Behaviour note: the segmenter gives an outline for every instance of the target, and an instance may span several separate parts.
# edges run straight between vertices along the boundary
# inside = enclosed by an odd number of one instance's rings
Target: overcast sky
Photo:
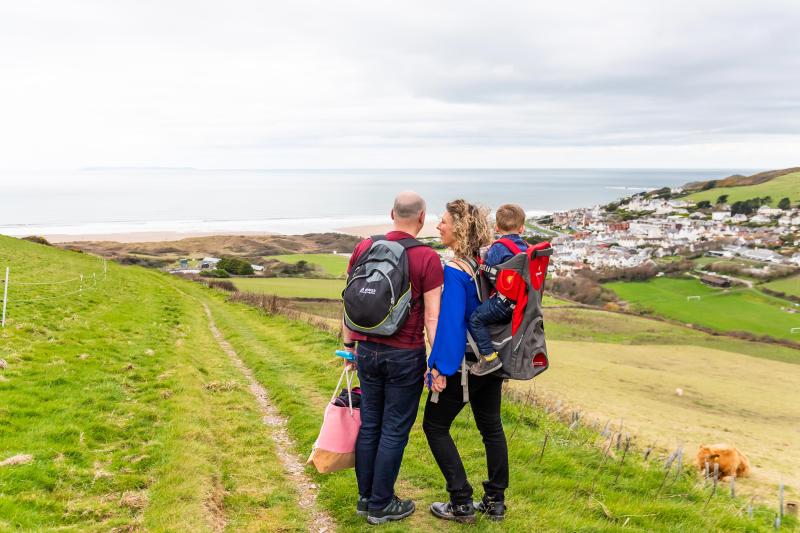
[[[800,164],[800,1],[572,1],[318,1],[38,1],[0,2],[0,169],[77,168],[88,166],[185,166],[211,168],[631,167],[776,168]]]

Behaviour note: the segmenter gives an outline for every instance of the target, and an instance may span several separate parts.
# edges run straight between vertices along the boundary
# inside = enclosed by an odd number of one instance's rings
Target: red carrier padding
[[[502,270],[498,272],[494,287],[498,292],[516,303],[512,319],[512,336],[516,331],[522,322],[528,299],[527,286],[518,272],[511,270]],[[530,277],[533,288],[543,294],[544,283],[549,263],[549,255],[536,255],[538,251],[550,248],[550,242],[542,242],[527,248],[524,253],[528,256]],[[509,239],[502,238],[495,242],[503,243],[512,253],[517,254],[521,252],[518,246]]]

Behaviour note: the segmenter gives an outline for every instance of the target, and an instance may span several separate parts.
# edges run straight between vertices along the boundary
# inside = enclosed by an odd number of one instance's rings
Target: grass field
[[[236,278],[231,279],[239,290],[266,294],[274,294],[278,296],[290,298],[315,298],[340,299],[342,290],[344,289],[345,281],[340,279],[318,279],[296,278]]]
[[[800,172],[787,174],[758,185],[716,188],[692,194],[685,198],[694,202],[707,200],[714,204],[719,195],[729,194],[728,203],[759,197],[772,196],[772,206],[776,206],[780,199],[787,197],[794,203],[800,202]]]
[[[659,315],[686,323],[690,323],[722,331],[744,331],[759,335],[763,335],[792,340],[800,340],[800,333],[791,333],[792,328],[800,327],[800,314],[792,314],[782,309],[794,306],[790,302],[768,296],[751,289],[739,289],[723,290],[711,288],[694,279],[678,279],[665,277],[652,279],[645,282],[615,282],[604,285],[639,309],[649,310]],[[687,301],[688,296],[699,296],[701,300]]]
[[[75,284],[22,286],[14,283],[62,280],[103,271],[97,258],[0,237],[1,262],[12,267],[7,327],[0,332],[0,356],[9,366],[0,372],[0,461],[16,454],[32,454],[32,463],[0,468],[0,531],[100,531],[167,530],[178,531],[261,530],[264,523],[279,523],[289,531],[305,531],[307,519],[291,495],[293,488],[284,477],[267,431],[239,373],[213,342],[196,302],[174,291],[165,275],[138,268],[125,268],[109,263],[108,277],[81,295],[69,295]],[[25,303],[22,299],[53,298]]]
[[[800,449],[800,414],[791,398],[797,398],[800,387],[800,367],[788,363],[755,359],[749,356],[715,349],[681,344],[676,345],[628,345],[566,341],[551,341],[549,346],[553,367],[536,379],[536,392],[558,398],[567,399],[570,405],[581,407],[590,419],[597,417],[603,425],[610,418],[618,425],[621,418],[631,432],[639,436],[639,445],[644,448],[654,443],[670,450],[682,444],[694,454],[700,443],[724,442],[736,445],[749,457],[754,467],[753,478],[739,480],[741,494],[757,494],[763,498],[772,497],[781,478],[797,493],[800,482],[800,457],[793,451]],[[515,387],[525,391],[531,385],[525,382],[513,382]],[[683,397],[676,394],[677,388],[683,389]]]
[[[765,284],[763,286],[772,290],[783,292],[789,295],[800,297],[800,275],[773,281]]]
[[[340,277],[345,275],[346,270],[349,259],[349,255],[333,254],[291,254],[287,255],[266,256],[267,259],[275,259],[287,263],[293,264],[303,260],[319,267],[327,274],[336,277]]]
[[[9,367],[0,373],[0,459],[26,452],[35,457],[30,464],[0,467],[0,530],[108,531],[113,530],[236,531],[306,531],[311,524],[275,455],[269,433],[242,376],[210,337],[202,305],[209,305],[220,330],[269,391],[301,453],[308,453],[319,428],[321,413],[338,376],[339,362],[331,356],[337,339],[303,323],[267,316],[255,309],[226,302],[224,293],[153,271],[110,265],[108,278],[80,297],[12,306],[0,350]],[[687,473],[661,487],[664,476],[659,462],[644,464],[638,452],[619,465],[619,458],[605,459],[592,432],[581,427],[571,430],[542,411],[506,401],[503,412],[511,449],[510,511],[505,524],[477,523],[474,531],[611,531],[623,529],[654,531],[768,531],[774,511],[757,506],[752,520],[740,511],[747,501],[730,499],[720,490],[705,508],[708,493]],[[447,497],[442,480],[417,421],[398,482],[399,495],[416,498],[419,510],[407,521],[383,527],[381,531],[462,531],[464,527],[437,522],[425,509],[430,502]],[[30,280],[91,270],[97,259],[0,237],[0,256]],[[319,488],[319,504],[336,519],[338,531],[363,531],[364,520],[355,516],[355,483],[353,470],[322,476],[309,471]],[[479,488],[485,469],[483,446],[467,408],[456,421],[455,435],[473,484]],[[537,460],[546,434],[549,440],[542,461]]]

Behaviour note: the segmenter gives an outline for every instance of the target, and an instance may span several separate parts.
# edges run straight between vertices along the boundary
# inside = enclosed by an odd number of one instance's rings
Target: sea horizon
[[[607,168],[499,169],[230,169],[88,167],[81,170],[60,172],[46,171],[0,173],[4,192],[0,197],[0,234],[18,237],[30,235],[93,235],[170,232],[191,234],[236,233],[270,233],[289,234],[323,232],[388,223],[393,196],[402,189],[415,189],[427,199],[430,219],[440,216],[446,202],[459,196],[493,209],[503,202],[520,203],[530,216],[606,203],[628,195],[665,186],[676,187],[692,181],[722,178],[732,174],[752,174],[756,169],[611,169]]]

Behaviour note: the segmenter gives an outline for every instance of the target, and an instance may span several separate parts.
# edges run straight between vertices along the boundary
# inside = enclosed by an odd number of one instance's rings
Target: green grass
[[[13,282],[67,279],[81,273],[102,272],[101,263],[94,257],[0,237],[0,258],[13,269],[7,327],[0,331],[0,357],[8,361],[8,368],[0,371],[0,460],[16,454],[33,454],[32,464],[0,468],[0,531],[19,530],[109,531],[143,529],[185,531],[215,531],[222,522],[236,530],[261,530],[263,523],[273,523],[287,531],[306,531],[307,518],[291,496],[292,488],[284,478],[265,426],[238,370],[216,346],[197,303],[171,288],[167,276],[138,268],[124,268],[109,263],[108,277],[80,296],[58,296],[72,291],[72,283],[53,286],[22,286]],[[228,390],[216,392],[205,387],[212,382],[229,384]],[[56,297],[24,304],[22,299]]]
[[[643,282],[615,282],[604,285],[616,293],[620,298],[629,302],[639,309],[646,310],[671,319],[702,326],[725,332],[740,331],[792,340],[800,340],[800,333],[790,334],[791,328],[800,327],[800,314],[791,314],[783,309],[794,305],[784,300],[768,296],[751,289],[736,289],[724,290],[711,288],[694,279],[681,279],[662,277]],[[700,301],[687,301],[687,296],[700,296]]]
[[[795,276],[791,277],[769,282],[763,285],[765,287],[772,290],[782,292],[789,295],[800,297],[800,276]]]
[[[770,345],[722,336],[713,335],[697,330],[654,319],[594,309],[545,309],[545,317],[548,339],[622,345],[637,345],[641,346],[670,345],[692,346],[746,355],[771,360],[800,364],[800,350],[778,345]]]
[[[310,525],[274,453],[269,434],[243,377],[216,345],[207,328],[201,303],[208,304],[220,329],[268,392],[281,413],[288,418],[288,429],[301,455],[309,452],[342,364],[331,354],[338,345],[336,339],[303,323],[267,316],[253,308],[226,302],[223,292],[142,268],[109,265],[109,276],[81,296],[10,307],[9,325],[2,333],[0,356],[10,364],[0,375],[0,459],[19,453],[33,453],[33,464],[0,468],[0,530],[108,531],[114,528],[187,531],[306,531]],[[643,463],[639,453],[630,453],[625,463],[603,457],[596,434],[582,427],[572,430],[543,411],[506,400],[503,415],[510,441],[511,485],[507,494],[510,512],[505,524],[478,523],[475,531],[616,531],[624,528],[645,531],[768,531],[774,511],[757,506],[752,521],[737,511],[747,503],[718,492],[704,509],[707,494],[688,471],[659,490],[664,474],[659,462]],[[398,494],[416,499],[419,509],[409,520],[381,527],[381,531],[462,531],[463,527],[439,522],[426,511],[427,504],[447,497],[443,480],[420,429],[421,415],[411,435],[398,484]],[[92,270],[98,259],[0,237],[0,257],[12,264],[20,282]],[[335,517],[339,531],[363,531],[366,524],[354,514],[356,495],[353,470],[321,476],[308,469],[320,489],[319,504]],[[454,433],[472,483],[478,491],[486,470],[483,446],[468,408],[457,418]],[[545,434],[549,439],[542,462],[537,460]],[[787,528],[797,526],[790,517]]]
[[[707,200],[714,204],[719,196],[725,194],[729,195],[728,204],[757,197],[772,196],[772,206],[776,206],[780,199],[787,197],[794,203],[800,202],[800,171],[778,177],[761,184],[748,186],[716,188],[692,194],[685,198],[695,202]]]
[[[511,485],[507,495],[511,511],[503,525],[480,522],[474,529],[481,531],[615,531],[625,526],[635,530],[657,531],[766,530],[772,515],[770,510],[759,509],[753,522],[736,516],[727,497],[718,494],[704,511],[706,495],[695,484],[693,475],[686,474],[657,495],[664,471],[657,464],[643,465],[638,453],[630,455],[621,470],[618,457],[606,463],[592,432],[580,428],[572,432],[537,408],[524,408],[512,402],[505,402],[503,415],[510,441]],[[303,450],[309,450],[317,434],[320,415],[337,378],[341,364],[329,355],[337,346],[335,339],[308,326],[277,317],[264,317],[255,310],[242,307],[233,310],[216,295],[212,307],[219,326],[256,375],[268,388],[280,408],[290,419],[289,429]],[[381,531],[462,531],[462,526],[436,521],[426,510],[430,502],[447,498],[443,479],[431,456],[420,427],[421,411],[407,447],[398,485],[399,495],[416,499],[419,509],[409,520],[383,527]],[[353,514],[356,498],[353,471],[314,476],[320,486],[320,501],[336,518],[341,531],[362,531],[365,523]],[[478,492],[485,473],[485,452],[469,410],[465,409],[457,419],[454,430],[471,481]],[[546,432],[549,436],[546,452],[541,464],[537,459]],[[607,515],[598,501],[607,507]],[[620,471],[619,481],[613,480]]]
[[[303,260],[309,263],[320,267],[326,274],[337,277],[341,277],[345,275],[346,269],[350,256],[338,254],[288,254],[286,255],[267,256],[267,259],[275,259],[287,263],[293,264]]]
[[[341,293],[344,288],[345,281],[340,279],[317,279],[295,278],[237,278],[232,280],[239,290],[267,294],[274,294],[281,297],[292,298],[314,298],[341,299]]]

